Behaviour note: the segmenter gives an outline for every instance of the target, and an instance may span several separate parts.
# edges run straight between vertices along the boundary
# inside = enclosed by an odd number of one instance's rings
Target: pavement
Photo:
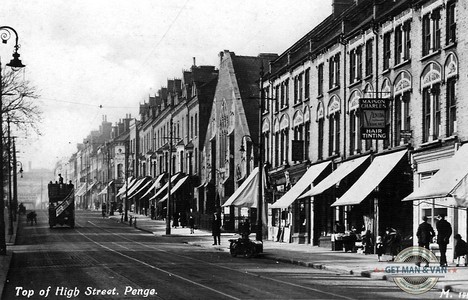
[[[263,245],[264,251],[260,257],[264,259],[274,260],[279,263],[288,263],[301,266],[331,271],[337,273],[382,280],[394,280],[384,270],[393,264],[387,261],[390,257],[383,256],[380,263],[376,255],[372,254],[368,255],[339,251],[303,244],[283,243],[264,240]],[[191,245],[221,251],[229,252],[229,239],[239,237],[236,233],[221,233],[221,245],[212,246],[213,239],[209,231],[197,229],[192,235],[189,228],[171,228],[171,234],[166,236],[166,225],[164,220],[152,220],[147,216],[130,213],[128,217],[136,217],[136,225],[133,221],[131,226],[143,231],[167,238],[178,237],[178,241]],[[440,291],[444,290],[459,293],[468,293],[468,267],[456,267],[454,263],[449,263],[448,273],[440,277],[434,288]],[[16,235],[16,229],[13,236],[7,236],[7,256],[0,256],[0,295],[1,297],[12,255],[12,248]],[[117,214],[107,217],[116,222],[122,222],[121,215]],[[20,218],[15,227],[26,222],[25,218]],[[129,222],[123,222],[126,226],[130,226]]]
[[[13,222],[13,234],[11,235],[8,234],[8,230],[10,225],[9,217],[7,208],[5,208],[4,215],[5,226],[5,230],[6,236],[5,234],[7,249],[7,254],[4,256],[0,254],[0,299],[3,292],[4,285],[6,281],[12,257],[12,252],[11,247],[15,244],[16,238],[16,233],[18,228],[18,224],[22,223],[23,220],[25,220],[24,216],[18,216],[15,222]]]
[[[385,271],[386,267],[392,267],[392,262],[388,262],[392,257],[384,255],[379,263],[377,255],[372,254],[368,255],[341,251],[332,251],[332,249],[304,244],[286,243],[264,240],[262,258],[267,259],[274,260],[279,263],[286,263],[331,271],[337,273],[370,278],[378,280],[386,280],[393,281],[392,277],[387,275]],[[231,233],[222,233],[221,238],[221,245],[213,246],[213,239],[209,231],[196,229],[194,234],[190,234],[190,228],[171,228],[171,237],[185,237],[184,243],[195,246],[229,252],[229,239],[239,237],[239,235]],[[439,279],[434,287],[437,291],[448,290],[457,293],[468,293],[468,267],[462,266],[458,268],[454,262],[449,264],[448,272],[444,273]],[[151,233],[157,236],[162,236],[169,237],[166,233],[166,225],[164,220],[152,220],[147,216],[131,213],[128,216],[132,216],[136,217],[137,222],[131,225],[140,230]],[[121,216],[118,214],[109,217],[117,222],[121,222]],[[123,222],[128,225],[130,222]],[[462,259],[461,264],[465,263]]]

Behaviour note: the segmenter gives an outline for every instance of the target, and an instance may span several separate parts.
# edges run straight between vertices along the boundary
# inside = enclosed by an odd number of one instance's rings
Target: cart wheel
[[[230,253],[232,257],[236,257],[237,255],[237,251],[238,253],[237,249],[238,247],[237,243],[232,243],[230,247]]]
[[[245,258],[250,258],[254,255],[255,251],[254,247],[252,245],[248,245],[246,249],[244,255]]]

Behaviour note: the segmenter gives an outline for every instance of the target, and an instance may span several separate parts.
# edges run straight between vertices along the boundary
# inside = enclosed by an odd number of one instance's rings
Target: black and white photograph
[[[101,0],[4,0],[0,6],[0,220],[0,300],[75,299],[436,299],[468,299],[468,2],[461,0]]]

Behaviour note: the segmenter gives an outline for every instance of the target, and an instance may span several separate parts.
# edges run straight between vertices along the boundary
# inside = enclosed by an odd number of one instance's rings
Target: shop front
[[[312,186],[316,185],[322,179],[331,172],[331,162],[327,161],[312,165],[307,170],[298,180],[294,180],[295,184],[281,197],[274,203],[270,206],[269,213],[270,217],[269,230],[269,239],[282,242],[304,243],[311,244],[312,218],[312,206],[310,198],[297,200],[301,195]]]
[[[461,145],[454,143],[422,151],[415,151],[412,156],[416,170],[414,174],[414,192],[403,200],[412,203],[414,216],[413,221],[413,237],[416,244],[417,238],[415,234],[423,216],[427,217],[429,221],[436,230],[437,227],[437,215],[445,215],[447,221],[451,224],[453,232],[447,250],[447,256],[450,260],[453,257],[454,235],[458,233],[465,239],[468,235],[468,220],[467,216],[468,198],[468,144]],[[435,248],[437,247],[434,243],[431,247]]]

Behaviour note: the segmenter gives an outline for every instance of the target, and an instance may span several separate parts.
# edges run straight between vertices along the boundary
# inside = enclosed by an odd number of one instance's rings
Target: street
[[[45,211],[38,211],[38,225],[27,225],[23,219],[18,232],[17,245],[13,247],[14,256],[2,299],[125,299],[129,298],[178,299],[404,299],[439,299],[440,291],[413,296],[402,291],[392,282],[350,276],[257,258],[248,259],[231,257],[227,252],[184,244],[191,237],[162,237],[153,235],[100,216],[99,212],[76,211],[76,229],[61,227],[49,229]]]

